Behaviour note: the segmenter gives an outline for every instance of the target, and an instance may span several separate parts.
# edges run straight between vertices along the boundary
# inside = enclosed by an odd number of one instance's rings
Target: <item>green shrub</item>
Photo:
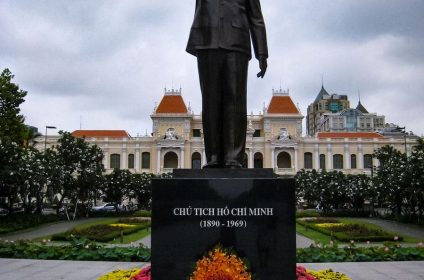
[[[413,261],[424,260],[424,248],[402,247],[393,246],[391,247],[359,247],[352,246],[343,248],[331,247],[322,248],[314,247],[301,249],[297,249],[297,262],[303,263],[322,262],[366,262],[389,261]]]
[[[10,216],[0,217],[0,234],[10,233],[16,231],[33,227],[47,223],[59,221],[61,219],[55,215],[45,215],[31,214],[17,213]]]
[[[150,261],[150,250],[143,247],[117,247],[111,248],[100,246],[94,243],[84,240],[74,240],[73,244],[64,246],[50,246],[24,242],[22,241],[13,243],[9,242],[0,242],[0,258],[16,258],[33,259],[56,260],[70,260],[93,261],[114,261],[137,262],[146,262]]]
[[[151,222],[151,219],[147,217],[124,217],[126,218],[121,218],[117,221],[120,223],[131,224],[142,224],[148,226],[150,226]]]
[[[296,218],[315,217],[319,217],[322,215],[318,212],[313,210],[299,210],[297,211],[296,212]]]
[[[50,246],[20,241],[16,243],[0,241],[0,258],[7,258],[43,259],[52,260],[73,260],[96,261],[114,261],[137,262],[146,262],[150,261],[150,250],[143,247],[117,247],[113,248],[101,246],[86,239],[73,239],[70,245],[62,246]],[[346,248],[330,247],[320,248],[316,247],[297,249],[297,262],[301,263],[338,262],[365,262],[388,261],[424,261],[424,248],[402,247],[393,246],[389,247],[359,247],[351,246]]]
[[[137,217],[151,217],[151,211],[145,210],[141,210],[134,212],[132,215],[132,216]]]
[[[334,210],[336,211],[322,213],[322,216],[331,217],[345,217],[358,218],[362,217],[366,218],[368,217],[375,216],[375,213],[372,211],[365,211],[361,210],[357,211],[353,210],[346,210],[340,209],[342,210]]]

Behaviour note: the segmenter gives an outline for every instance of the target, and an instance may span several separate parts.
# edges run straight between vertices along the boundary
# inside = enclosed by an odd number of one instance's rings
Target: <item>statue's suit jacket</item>
[[[187,52],[196,55],[197,50],[208,49],[217,49],[221,48],[233,51],[237,51],[245,53],[251,57],[251,42],[252,40],[256,58],[262,57],[267,58],[268,54],[265,25],[262,14],[259,0],[196,0],[196,9],[187,47]]]

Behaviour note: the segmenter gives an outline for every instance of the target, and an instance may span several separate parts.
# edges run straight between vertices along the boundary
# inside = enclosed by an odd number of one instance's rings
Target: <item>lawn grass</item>
[[[137,241],[151,234],[151,229],[149,228],[145,228],[147,229],[143,229],[131,234],[123,236],[123,242],[122,244],[129,244],[129,243]],[[120,239],[119,238],[109,242],[107,243],[111,244],[121,244]]]
[[[314,230],[310,228],[307,228],[300,224],[296,223],[296,232],[310,239],[311,239],[316,243],[328,244],[331,240],[330,236],[324,234]]]
[[[381,227],[371,223],[360,220],[353,218],[337,218],[344,223],[350,224],[354,224],[352,223],[363,225],[369,228],[374,229],[382,229],[388,233],[394,235],[401,236],[403,237],[403,241],[400,242],[402,243],[417,243],[423,241],[412,237],[397,233],[398,232],[391,231],[384,229]]]
[[[381,229],[388,233],[392,235],[402,236],[404,240],[398,243],[417,243],[421,241],[417,239],[409,236],[402,235],[392,231],[392,232],[386,230],[381,227],[371,223],[353,218],[335,218],[341,222],[347,224],[359,224],[365,226],[370,229]],[[302,225],[296,223],[296,231],[300,234],[308,238],[312,239],[315,243],[321,242],[319,243],[328,244],[332,238],[330,236],[314,230],[310,228],[306,228]],[[385,242],[373,242],[373,244],[381,244]],[[364,243],[366,242],[361,242]]]
[[[76,226],[77,227],[73,228],[78,230],[88,228],[94,225],[107,224],[119,223],[118,222],[119,218],[104,218],[102,219],[93,221],[89,221]]]

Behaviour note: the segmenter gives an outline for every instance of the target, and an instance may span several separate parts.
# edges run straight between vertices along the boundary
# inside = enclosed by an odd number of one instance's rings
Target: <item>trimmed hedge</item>
[[[41,215],[33,214],[17,213],[10,216],[0,217],[0,234],[4,234],[24,229],[26,229],[47,223],[55,222],[61,220],[57,215]]]
[[[322,215],[318,212],[313,210],[299,210],[297,211],[296,212],[296,218],[315,217],[319,217]]]
[[[392,261],[419,261],[424,260],[424,248],[402,247],[395,246],[387,247],[360,247],[350,246],[344,248],[330,247],[322,248],[314,247],[301,249],[297,249],[297,262],[304,263],[309,263],[316,262],[314,263],[327,262],[369,262]]]
[[[72,260],[95,261],[113,261],[136,262],[146,262],[150,261],[150,250],[142,247],[120,247],[108,248],[100,246],[87,240],[75,241],[70,244],[72,245],[60,246],[50,246],[24,242],[22,241],[13,243],[11,242],[0,242],[0,257],[5,258],[37,259],[50,260]]]
[[[107,248],[91,242],[85,239],[73,240],[70,245],[62,246],[49,246],[21,241],[16,243],[0,241],[0,258],[48,259],[49,260],[75,260],[100,261],[150,262],[150,250],[143,247],[123,247]],[[420,261],[424,260],[424,248],[402,247],[395,246],[385,247],[359,247],[352,246],[344,248],[328,247],[323,248],[315,247],[301,249],[297,249],[297,262],[301,263],[338,262],[361,262],[384,261]]]

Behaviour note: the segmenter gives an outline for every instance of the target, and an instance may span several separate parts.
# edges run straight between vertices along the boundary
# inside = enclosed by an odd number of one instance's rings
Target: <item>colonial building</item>
[[[269,103],[261,114],[248,116],[247,134],[244,166],[248,168],[273,168],[279,175],[293,175],[301,169],[340,170],[349,173],[363,173],[370,174],[372,166],[377,166],[378,162],[371,156],[376,149],[385,145],[393,145],[396,149],[409,152],[416,141],[416,136],[399,133],[385,135],[364,129],[352,133],[348,128],[337,132],[317,132],[312,136],[302,137],[302,123],[303,115],[293,101],[288,91],[274,90]],[[108,173],[115,168],[126,169],[138,173],[143,172],[162,173],[169,172],[176,168],[201,168],[205,163],[205,155],[203,142],[202,117],[193,113],[191,109],[187,107],[181,94],[181,90],[165,90],[163,98],[150,117],[153,123],[153,128],[151,136],[132,137],[124,130],[78,130],[71,133],[76,137],[83,137],[90,143],[98,145],[103,151],[105,156],[103,163]],[[318,102],[318,114],[325,113],[323,109],[327,105],[335,110],[334,102],[338,103],[339,116],[345,117],[349,104],[346,98],[326,96],[324,88],[322,88]],[[357,121],[368,113],[357,107],[355,112]],[[49,146],[57,142],[57,137],[50,136],[47,140]],[[40,141],[40,149],[44,149],[44,138]]]

